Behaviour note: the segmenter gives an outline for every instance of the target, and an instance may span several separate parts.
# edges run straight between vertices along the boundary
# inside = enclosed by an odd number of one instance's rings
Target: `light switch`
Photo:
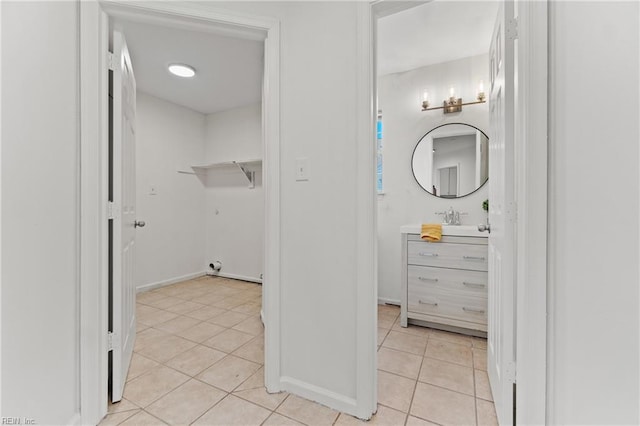
[[[306,157],[301,157],[296,159],[296,181],[308,181],[310,176],[309,165],[309,159]]]
[[[157,195],[157,187],[155,185],[151,185],[149,188],[149,195]]]

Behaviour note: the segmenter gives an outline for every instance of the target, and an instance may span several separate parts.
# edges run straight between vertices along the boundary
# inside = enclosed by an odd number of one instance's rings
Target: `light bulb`
[[[478,91],[480,92],[484,92],[484,89],[483,80],[480,80]]]
[[[453,86],[450,89],[450,97],[453,98],[455,97],[455,90]]]
[[[426,101],[428,101],[428,92],[426,91],[424,91],[422,95],[422,98],[423,102]]]

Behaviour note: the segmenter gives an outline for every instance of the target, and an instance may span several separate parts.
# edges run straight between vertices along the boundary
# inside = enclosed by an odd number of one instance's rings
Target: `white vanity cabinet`
[[[482,234],[470,227],[466,233],[462,227],[444,227],[453,228],[450,233],[455,235],[447,235],[447,230],[443,230],[443,236],[440,242],[428,242],[420,239],[420,226],[404,226],[402,230],[402,271],[401,326],[406,327],[410,320],[418,320],[432,327],[476,335],[485,336],[487,331],[488,261],[488,248],[486,234]]]

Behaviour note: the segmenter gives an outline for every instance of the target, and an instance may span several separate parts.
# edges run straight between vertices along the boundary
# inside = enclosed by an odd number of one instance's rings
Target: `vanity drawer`
[[[409,288],[408,301],[408,311],[418,313],[437,316],[465,321],[474,323],[487,324],[487,298],[453,292],[433,291],[420,286],[414,286]]]
[[[428,291],[445,292],[455,292],[459,294],[486,298],[487,294],[488,276],[486,272],[478,271],[450,269],[424,266],[408,265],[407,270],[408,285],[409,293],[415,288],[423,288]]]
[[[430,266],[481,271],[487,271],[487,245],[478,245],[447,243],[431,243],[419,241],[407,241],[407,254],[408,264],[413,265]]]

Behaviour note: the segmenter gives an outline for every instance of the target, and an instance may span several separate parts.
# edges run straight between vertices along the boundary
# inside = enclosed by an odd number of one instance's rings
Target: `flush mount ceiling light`
[[[195,74],[195,69],[189,65],[181,64],[170,64],[168,67],[169,72],[177,76],[185,78],[192,78]]]

